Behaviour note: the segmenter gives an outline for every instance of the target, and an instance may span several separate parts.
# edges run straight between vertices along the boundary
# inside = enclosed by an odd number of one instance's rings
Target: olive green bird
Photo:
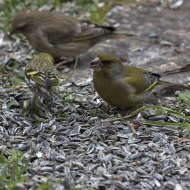
[[[35,101],[38,96],[42,97],[42,98],[51,102],[52,102],[53,98],[52,98],[55,93],[57,92],[59,83],[59,79],[58,74],[54,66],[54,60],[52,56],[50,54],[46,53],[40,53],[36,55],[35,55],[31,62],[26,66],[25,71],[25,76],[27,84],[31,90],[34,94],[33,100],[32,101],[31,106],[32,108],[35,104]]]
[[[26,38],[34,49],[38,52],[46,52],[51,54],[54,58],[61,57],[74,57],[86,52],[90,48],[94,45],[104,40],[109,39],[113,37],[119,37],[123,36],[117,29],[111,26],[104,26],[91,23],[87,21],[77,19],[73,17],[65,15],[61,13],[45,11],[36,11],[24,11],[20,12],[13,18],[12,22],[12,26],[10,34],[18,33],[22,33]]]
[[[156,93],[160,93],[165,94],[173,92],[173,93],[178,90],[183,90],[188,88],[182,85],[165,82],[160,80],[161,76],[158,74],[149,72],[137,67],[125,65],[122,64],[121,60],[117,57],[104,52],[97,54],[96,58],[90,62],[90,68],[94,69],[93,76],[93,81],[95,89],[98,93],[102,99],[112,106],[121,108],[122,109],[126,109],[134,107],[148,100],[151,96],[155,96]],[[155,90],[158,89],[158,91]]]

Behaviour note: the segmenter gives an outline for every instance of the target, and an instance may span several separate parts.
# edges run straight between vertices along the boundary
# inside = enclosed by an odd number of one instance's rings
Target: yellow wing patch
[[[156,81],[150,85],[147,89],[144,90],[144,92],[147,92],[152,90],[158,82],[158,80]]]
[[[26,69],[26,74],[29,75],[34,75],[38,73],[38,71],[34,71],[28,72]]]

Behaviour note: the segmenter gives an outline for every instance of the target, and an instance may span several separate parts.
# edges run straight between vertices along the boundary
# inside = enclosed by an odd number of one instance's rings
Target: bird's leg
[[[44,104],[46,108],[50,108],[53,104],[54,102],[53,98],[47,98],[49,99],[45,99],[43,102],[43,104]]]
[[[37,92],[35,92],[34,95],[31,100],[30,106],[28,111],[30,112],[34,110],[35,106],[35,104],[37,96]]]
[[[24,113],[25,111],[27,116],[28,114],[36,111],[35,108],[36,110],[36,105],[35,104],[37,96],[37,92],[34,92],[34,95],[31,99],[31,100],[28,105],[23,111]]]
[[[75,59],[76,58],[70,57],[71,58],[67,58],[65,59],[60,61],[60,59],[56,65],[55,64],[56,69],[61,70],[64,68],[65,68],[65,66],[69,64],[69,65],[73,63],[74,63]]]
[[[37,92],[35,92],[31,102],[31,106],[34,107],[36,100],[37,96]]]
[[[149,106],[143,106],[139,108],[130,113],[129,113],[126,115],[121,117],[108,119],[101,121],[101,123],[109,122],[113,122],[117,121],[126,120],[130,119],[134,117],[143,110],[147,108]]]

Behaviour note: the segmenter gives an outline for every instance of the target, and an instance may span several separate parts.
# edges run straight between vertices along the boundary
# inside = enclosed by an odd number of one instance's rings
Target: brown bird
[[[19,32],[23,34],[27,39],[31,45],[36,51],[41,52],[45,52],[50,54],[54,57],[74,57],[85,52],[94,45],[105,39],[111,38],[114,36],[124,36],[120,33],[113,27],[109,26],[103,26],[95,24],[85,21],[80,21],[72,17],[64,15],[60,13],[44,11],[32,11],[28,12],[25,11],[18,13],[12,21],[12,28],[10,33],[11,35]]]

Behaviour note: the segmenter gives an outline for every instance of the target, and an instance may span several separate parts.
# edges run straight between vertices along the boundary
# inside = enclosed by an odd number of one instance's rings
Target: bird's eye
[[[111,61],[105,61],[102,63],[106,66],[109,66],[111,63]]]

